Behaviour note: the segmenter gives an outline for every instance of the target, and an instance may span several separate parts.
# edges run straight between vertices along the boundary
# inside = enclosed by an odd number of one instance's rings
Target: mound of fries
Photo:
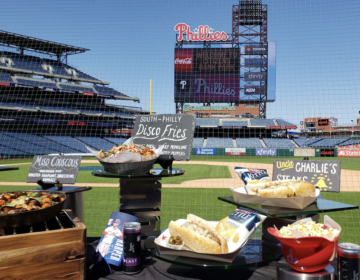
[[[135,144],[131,144],[127,145],[126,144],[122,144],[122,145],[112,147],[111,149],[106,152],[103,152],[103,150],[100,150],[98,156],[102,159],[109,157],[113,157],[118,156],[124,151],[127,150],[125,151],[131,152],[137,155],[145,156],[150,157],[156,154],[155,153],[155,152],[149,148],[144,146],[140,146]]]

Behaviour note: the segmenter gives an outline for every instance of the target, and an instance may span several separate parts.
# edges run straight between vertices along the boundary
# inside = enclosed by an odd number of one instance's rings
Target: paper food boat
[[[320,190],[316,188],[315,197],[305,197],[283,198],[271,198],[252,195],[247,194],[245,187],[235,188],[237,189],[230,188],[235,202],[239,202],[256,204],[263,205],[295,209],[303,209],[311,204],[316,201],[317,198],[320,194]]]
[[[197,253],[189,249],[184,245],[181,250],[177,250],[167,247],[167,239],[171,236],[168,228],[162,234],[155,239],[155,243],[160,253],[166,255],[173,255],[181,257],[188,257],[193,258],[210,260],[224,262],[228,263],[232,263],[233,261],[239,253],[242,247],[247,243],[248,239],[247,239],[242,243],[235,243],[228,240],[228,249],[229,253],[223,254],[215,254]],[[186,219],[180,219],[175,222],[182,224],[186,222]],[[214,221],[208,221],[215,227],[219,222]],[[264,216],[258,215],[263,222],[267,218]]]

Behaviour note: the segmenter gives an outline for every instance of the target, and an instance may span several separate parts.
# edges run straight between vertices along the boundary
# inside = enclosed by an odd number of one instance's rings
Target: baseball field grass
[[[206,189],[202,188],[162,188],[162,192],[161,223],[160,228],[166,228],[171,220],[176,220],[182,218],[186,218],[186,215],[190,213],[197,215],[207,220],[217,221],[232,213],[236,207],[216,199],[220,196],[231,196],[230,190],[213,188]],[[93,187],[93,189],[84,193],[85,223],[87,227],[87,237],[100,237],[103,230],[109,217],[113,211],[118,211],[119,203],[119,189],[110,187]],[[360,243],[359,229],[360,221],[360,210],[351,210],[349,211],[331,212],[326,214],[339,223],[342,227],[340,242]],[[360,200],[360,192],[343,192],[339,193],[321,193],[325,199],[334,200],[353,205],[357,205]],[[0,186],[0,192],[15,190],[29,190],[29,186]],[[322,221],[325,214],[321,214],[320,221]]]
[[[185,181],[192,180],[206,179],[227,178],[232,178],[228,168],[225,166],[208,165],[194,164],[190,168],[186,168],[186,172],[183,176],[164,178],[162,180],[162,184],[179,184]],[[20,170],[4,172],[0,173],[0,182],[26,182],[27,176],[30,169],[31,163],[32,162],[18,165],[19,169]],[[100,183],[116,184],[120,181],[117,179],[106,179],[99,177],[92,176],[91,173],[93,171],[79,171],[76,182],[81,183]],[[82,163],[80,167],[99,167],[100,170],[102,166],[98,163]],[[182,168],[182,165],[173,165],[174,168]],[[155,167],[161,167],[156,165]]]
[[[220,196],[231,196],[230,190],[226,189],[210,188],[162,188],[162,205],[161,228],[166,228],[170,220],[175,220],[181,218],[185,218],[187,214],[192,213],[208,220],[218,220],[225,217],[233,211],[236,207],[216,199]],[[119,189],[115,187],[93,187],[92,190],[84,193],[85,199],[85,223],[88,229],[87,235],[91,237],[100,236],[106,222],[112,211],[118,211],[119,203]],[[183,167],[186,171],[186,175],[175,178],[163,178],[162,184],[178,184],[186,180],[190,180],[214,178],[227,178],[231,177],[228,168],[224,166],[215,166],[196,164],[186,165],[176,164],[176,167]],[[339,222],[342,227],[340,242],[350,242],[360,244],[360,237],[358,234],[360,222],[360,210],[352,210],[350,211],[344,211],[327,213],[330,217]],[[20,171],[0,172],[0,182],[24,182],[16,186],[0,186],[0,192],[31,189],[25,183],[32,159],[24,159],[20,160],[0,161],[0,164],[19,164]],[[191,161],[234,162],[265,163],[272,164],[274,159],[303,159],[300,157],[266,157],[244,156],[192,156]],[[325,199],[333,200],[354,205],[359,205],[360,201],[360,192],[342,192],[338,193],[322,193]],[[118,183],[118,179],[109,179],[97,178],[91,175],[91,171],[79,171],[77,182],[92,183],[99,182],[114,183]],[[355,158],[310,158],[318,160],[340,160],[342,169],[360,170],[360,160]],[[80,167],[93,166],[101,166],[97,163],[82,163]],[[323,219],[324,214],[322,214],[319,220]]]

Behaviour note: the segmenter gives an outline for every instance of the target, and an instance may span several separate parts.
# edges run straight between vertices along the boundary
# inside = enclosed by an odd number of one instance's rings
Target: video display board
[[[176,48],[174,54],[174,102],[195,103],[213,102],[222,103],[241,101],[249,102],[256,101],[274,102],[276,94],[276,42],[268,42],[265,44],[245,44],[238,48],[233,48],[224,43],[221,48],[210,48],[196,47]]]
[[[239,100],[240,84],[240,49],[226,48],[194,48],[190,49],[175,49],[174,66],[175,73],[174,82],[175,102],[188,102],[192,103],[203,102],[230,102]]]

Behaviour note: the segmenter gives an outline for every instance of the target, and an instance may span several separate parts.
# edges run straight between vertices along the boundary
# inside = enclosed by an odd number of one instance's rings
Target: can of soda
[[[134,222],[124,224],[124,245],[123,270],[125,274],[135,274],[140,271],[141,253],[141,227],[140,223]]]
[[[338,279],[340,280],[351,279],[359,279],[360,263],[360,246],[356,244],[348,243],[340,243],[338,246]]]

